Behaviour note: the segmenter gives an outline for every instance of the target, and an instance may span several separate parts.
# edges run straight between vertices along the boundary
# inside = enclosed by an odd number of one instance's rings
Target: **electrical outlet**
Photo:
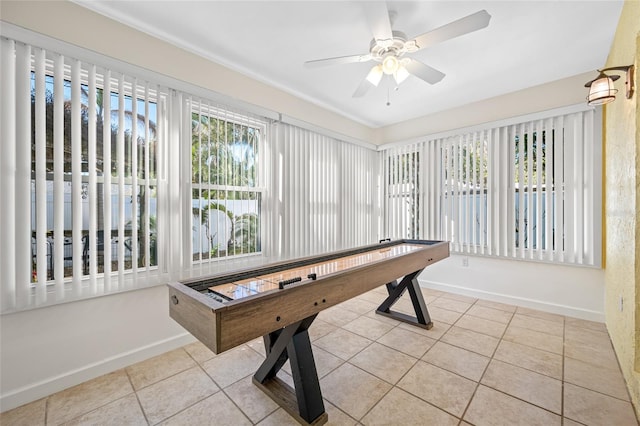
[[[469,258],[467,257],[462,257],[462,266],[464,267],[468,267],[469,265]]]
[[[619,295],[619,311],[622,312],[623,312],[624,304],[624,300],[622,295]]]

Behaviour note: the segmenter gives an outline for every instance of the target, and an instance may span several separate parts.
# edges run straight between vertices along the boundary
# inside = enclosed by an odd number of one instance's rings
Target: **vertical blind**
[[[2,125],[0,156],[2,160],[1,186],[4,193],[0,213],[0,239],[2,311],[136,287],[135,281],[150,274],[157,265],[156,229],[157,183],[156,170],[158,139],[156,125],[162,116],[157,104],[162,89],[133,77],[3,37],[1,53],[2,67],[0,114]]]
[[[507,125],[487,128],[384,150],[386,228],[388,235],[397,238],[425,238],[451,241],[452,252],[581,265],[601,266],[601,168],[602,150],[595,110],[586,110]]]
[[[269,195],[266,204],[267,223],[265,239],[269,255],[287,257],[325,252],[375,242],[379,234],[378,220],[380,212],[377,181],[379,166],[378,153],[370,149],[347,143],[294,126],[277,122],[271,126],[269,148],[265,164]]]

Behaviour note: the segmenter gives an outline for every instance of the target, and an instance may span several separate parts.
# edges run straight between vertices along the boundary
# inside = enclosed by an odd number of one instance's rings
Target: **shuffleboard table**
[[[388,295],[375,312],[428,329],[433,326],[417,280],[418,275],[429,265],[449,256],[449,242],[418,240],[384,240],[377,244],[327,254],[274,263],[254,268],[173,283],[169,284],[170,316],[216,354],[263,336],[267,357],[253,377],[253,382],[303,424],[324,424],[328,417],[325,411],[308,332],[309,328],[319,312],[383,285],[387,287]],[[409,294],[415,311],[414,316],[391,310],[392,305],[399,300],[406,290]],[[293,389],[275,375],[289,359],[294,383]]]

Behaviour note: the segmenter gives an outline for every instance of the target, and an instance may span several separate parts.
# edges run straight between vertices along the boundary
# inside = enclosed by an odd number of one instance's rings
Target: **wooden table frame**
[[[252,381],[301,423],[321,425],[327,421],[308,332],[309,328],[319,312],[383,285],[387,288],[388,296],[377,309],[376,313],[428,329],[433,326],[416,277],[429,265],[450,256],[448,242],[416,240],[399,240],[329,254],[275,263],[261,267],[169,284],[170,316],[217,354],[261,336],[263,336],[267,357],[254,376]],[[207,296],[210,287],[303,267],[368,252],[387,250],[398,244],[418,246],[403,254],[374,261],[312,279],[295,282],[277,289],[229,301]],[[390,310],[392,306],[408,289],[415,312],[415,317]],[[275,376],[288,359],[290,361],[295,390]]]

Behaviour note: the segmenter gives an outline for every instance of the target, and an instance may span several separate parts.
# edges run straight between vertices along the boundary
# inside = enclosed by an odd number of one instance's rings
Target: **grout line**
[[[485,367],[480,377],[476,383],[476,387],[463,412],[460,418],[463,420],[468,410],[472,403],[481,384],[482,380],[493,360],[499,346],[504,337],[505,334],[515,315],[515,313],[512,313],[510,319],[505,328],[501,336],[498,340],[498,342],[489,358],[489,361]]]
[[[127,377],[132,389],[139,406],[144,418],[148,425],[150,425],[151,424],[143,407],[140,400],[136,389],[135,388],[130,375],[126,368],[124,368],[124,371]]]

